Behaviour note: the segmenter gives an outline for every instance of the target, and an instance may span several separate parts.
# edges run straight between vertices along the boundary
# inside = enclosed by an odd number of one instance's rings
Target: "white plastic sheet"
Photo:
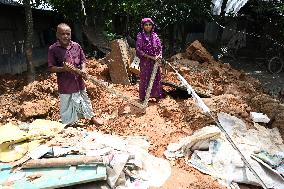
[[[108,176],[107,181],[111,188],[126,189],[139,189],[151,187],[161,187],[171,174],[171,168],[170,163],[166,160],[159,158],[153,156],[148,153],[148,149],[151,144],[143,137],[122,137],[111,135],[103,134],[96,132],[92,132],[87,135],[79,146],[82,148],[78,151],[91,155],[96,155],[100,154],[105,156],[109,154],[113,154],[113,158],[110,162],[110,164],[107,168],[107,174]],[[132,182],[129,181],[130,175],[132,179]]]

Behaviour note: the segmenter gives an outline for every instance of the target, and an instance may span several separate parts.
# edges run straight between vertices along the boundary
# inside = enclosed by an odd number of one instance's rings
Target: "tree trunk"
[[[35,73],[32,55],[33,53],[32,47],[33,39],[33,24],[32,9],[30,0],[23,0],[23,2],[25,10],[25,22],[26,26],[25,41],[25,52],[27,64],[27,68],[28,72],[27,77],[29,83],[34,81],[35,79]]]
[[[219,23],[224,26],[226,25],[225,22],[225,10],[228,0],[223,0],[223,2],[221,8],[220,19]],[[222,41],[222,36],[224,29],[220,27],[218,31],[217,39],[218,45],[219,43],[219,49]]]

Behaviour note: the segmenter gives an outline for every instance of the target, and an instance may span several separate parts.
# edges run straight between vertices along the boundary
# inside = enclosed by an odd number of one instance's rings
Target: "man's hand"
[[[82,69],[81,72],[81,76],[85,79],[87,79],[89,75],[87,71],[84,69]]]
[[[75,67],[67,62],[64,62],[63,65],[63,67],[65,71],[74,73],[75,71]]]
[[[64,69],[69,72],[77,74],[81,76],[85,79],[87,79],[89,75],[88,74],[85,68],[83,66],[82,70],[79,69],[74,67],[74,66],[66,62],[64,62]]]

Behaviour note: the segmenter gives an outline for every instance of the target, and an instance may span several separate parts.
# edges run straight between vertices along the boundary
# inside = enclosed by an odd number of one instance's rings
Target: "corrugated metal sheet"
[[[225,10],[226,14],[231,13],[236,14],[248,1],[249,0],[228,0]]]
[[[249,1],[247,0],[228,0],[228,1],[226,5],[225,11],[225,15],[231,14],[235,14],[239,12],[239,10]],[[220,15],[221,11],[222,3],[223,5],[223,0],[212,0],[212,14],[215,15]]]
[[[11,0],[0,0],[0,4],[11,5],[15,6],[19,6],[20,4],[18,2]]]
[[[215,15],[220,15],[221,11],[222,3],[223,5],[223,0],[212,0],[212,14]]]

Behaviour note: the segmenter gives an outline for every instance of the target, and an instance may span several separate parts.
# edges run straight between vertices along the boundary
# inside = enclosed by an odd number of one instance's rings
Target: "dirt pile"
[[[228,64],[224,64],[220,62],[213,61],[211,55],[202,46],[199,42],[195,42],[187,48],[187,52],[178,54],[170,58],[169,60],[192,86],[193,86],[196,91],[207,96],[216,96],[224,94],[232,94],[244,98],[258,94],[263,92],[259,81],[251,77],[246,75],[243,71],[239,71],[234,69]],[[179,81],[173,72],[168,73],[164,79],[171,82],[180,83]],[[203,52],[201,58],[190,59],[193,50],[200,52]],[[202,59],[202,63],[197,62],[197,60]],[[195,50],[199,48],[202,50]]]
[[[97,116],[107,120],[107,124],[100,129],[108,133],[116,133],[122,135],[148,135],[154,143],[151,149],[155,154],[160,155],[168,143],[182,136],[192,133],[194,130],[212,123],[212,119],[204,115],[195,104],[191,98],[185,99],[168,96],[157,103],[151,102],[146,110],[146,114],[141,115],[140,112],[134,109],[128,103],[97,86],[87,81],[87,91],[91,99],[94,110]],[[234,69],[229,65],[216,62],[211,63],[205,62],[201,64],[194,60],[190,60],[188,54],[184,53],[176,55],[170,59],[175,66],[196,91],[199,91],[206,96],[211,98],[204,98],[203,100],[214,114],[222,111],[242,118],[251,126],[251,122],[249,115],[249,111],[259,111],[268,114],[272,119],[272,125],[280,128],[283,122],[283,112],[278,106],[279,102],[275,102],[271,100],[261,105],[257,103],[266,101],[257,97],[258,94],[262,94],[262,90],[258,81],[246,75],[242,72]],[[57,87],[55,74],[44,73],[38,75],[36,81],[26,86],[21,76],[15,76],[11,78],[4,77],[1,86],[6,92],[1,95],[1,101],[0,122],[5,123],[15,120],[27,121],[37,118],[44,118],[54,120],[59,120],[59,104]],[[107,65],[99,63],[95,60],[89,60],[88,67],[88,73],[99,79],[110,82],[110,77]],[[113,84],[113,88],[134,100],[138,100],[138,84],[125,86],[117,84]],[[180,84],[173,71],[163,75],[166,80]],[[175,90],[172,88],[167,86],[167,90]],[[179,63],[182,59],[184,64]]]
[[[279,130],[283,138],[284,134],[284,104],[281,104],[279,100],[276,100],[269,96],[270,95],[262,94],[261,94],[254,97],[250,100],[250,104],[257,109],[262,112],[268,115],[271,120],[271,124],[270,122],[271,127],[277,127]]]
[[[212,57],[198,41],[194,41],[187,49],[185,53],[180,53],[170,58],[169,60],[179,71],[193,88],[200,94],[211,98],[204,99],[205,102],[213,112],[218,112],[222,111],[234,115],[239,116],[250,122],[249,113],[252,111],[262,112],[268,115],[271,119],[270,126],[279,128],[280,132],[284,137],[284,105],[278,100],[273,99],[270,95],[265,95],[263,90],[259,81],[250,76],[246,75],[243,71],[234,70],[229,64],[224,64],[220,62],[216,62],[212,60]],[[169,72],[165,77],[165,81],[173,82],[177,84],[182,84],[176,77],[174,72]]]
[[[0,79],[3,80],[5,90],[5,94],[1,95],[1,100],[0,123],[6,123],[14,120],[15,121],[19,120],[24,121],[29,121],[34,118],[49,118],[53,120],[58,120],[59,118],[58,114],[59,106],[58,108],[59,102],[57,98],[58,93],[57,89],[56,78],[55,74],[39,74],[35,82],[26,85],[25,75],[10,76],[9,80],[4,76]]]

